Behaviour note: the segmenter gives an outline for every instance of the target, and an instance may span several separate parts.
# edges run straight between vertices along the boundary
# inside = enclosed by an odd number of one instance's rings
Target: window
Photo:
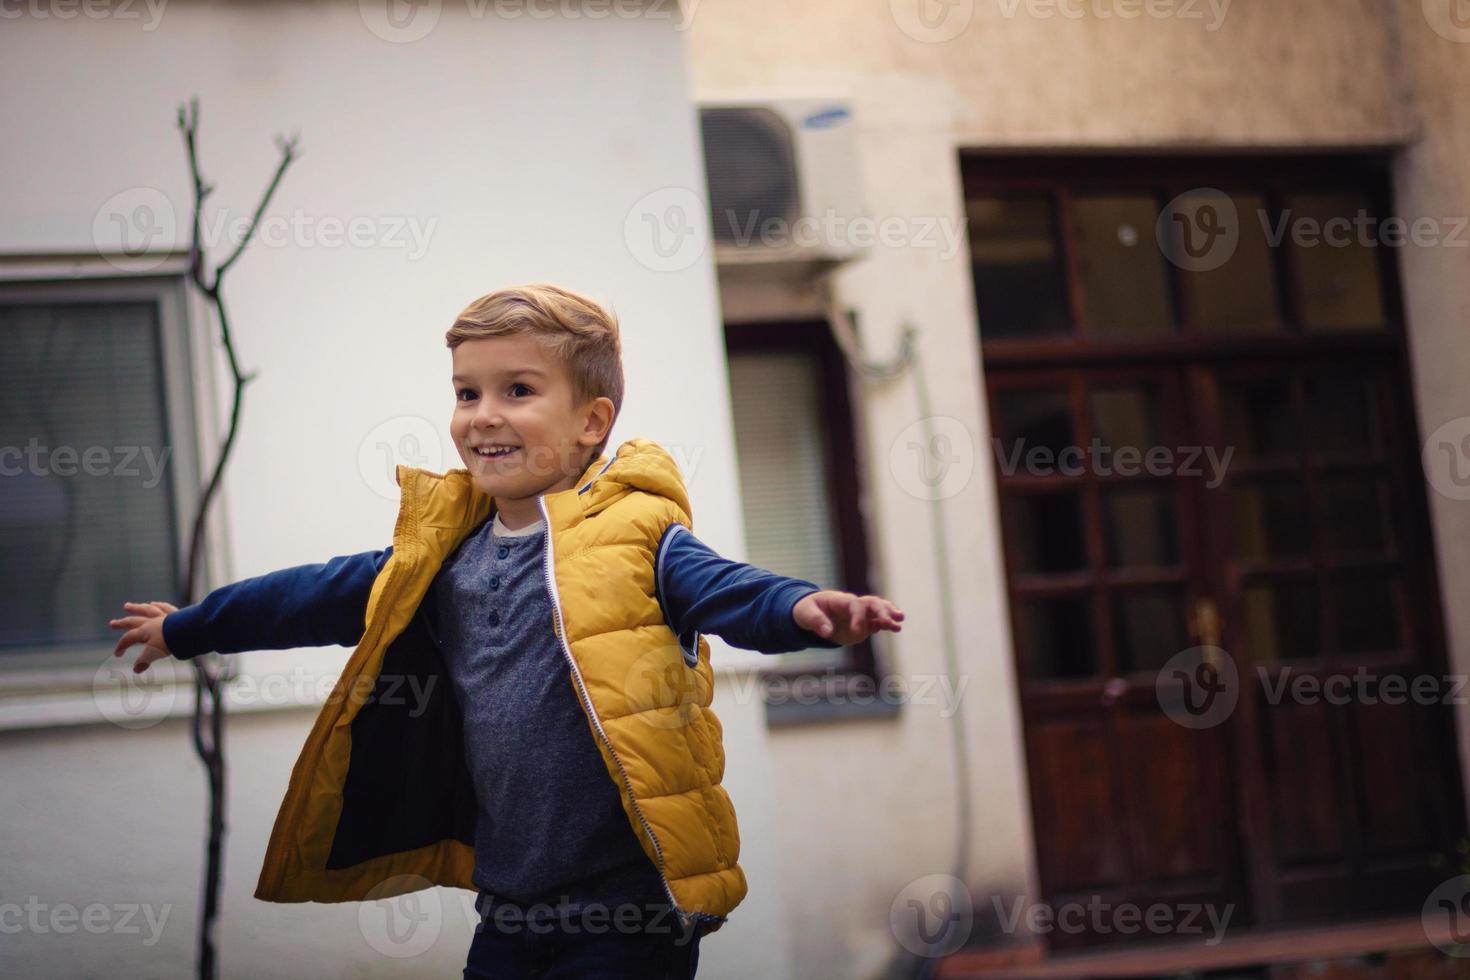
[[[108,625],[124,599],[176,599],[198,486],[186,341],[182,330],[184,293],[181,279],[158,278],[138,281],[0,284],[0,327],[5,341],[0,359],[0,555],[0,670],[11,673],[39,668],[76,668],[90,678],[118,636]]]
[[[741,490],[750,562],[780,574],[806,579],[826,588],[869,594],[866,546],[859,505],[860,498],[845,364],[825,322],[733,324],[726,331],[736,441],[740,459]],[[870,640],[850,648],[813,650],[773,655],[775,677],[823,675],[825,684],[871,684],[874,680],[874,656]],[[805,703],[787,705],[795,710],[810,707]]]
[[[1404,240],[1402,223],[1390,220],[1382,159],[1277,158],[1242,160],[1036,158],[1022,161],[972,156],[964,162],[973,282],[986,359],[1016,353],[1030,358],[1077,343],[1094,349],[1189,340],[1201,343],[1319,336],[1388,334],[1393,327],[1382,284],[1392,269],[1394,245]]]

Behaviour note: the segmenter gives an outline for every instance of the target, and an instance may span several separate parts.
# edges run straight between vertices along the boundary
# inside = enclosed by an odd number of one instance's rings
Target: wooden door
[[[1422,510],[1425,492],[1407,399],[1398,371],[1381,357],[1325,357],[1288,362],[1257,362],[1195,368],[1196,404],[1215,445],[1235,447],[1225,481],[1205,494],[1224,640],[1240,671],[1239,742],[1244,763],[1236,775],[1257,802],[1247,816],[1261,920],[1270,922],[1419,909],[1436,884],[1451,876],[1462,809],[1450,714],[1458,686],[1443,670],[1432,556]]]
[[[1127,369],[1005,372],[990,379],[991,415],[997,441],[1001,501],[1040,875],[1052,908],[1160,906],[1179,913],[1209,903],[1240,908],[1245,901],[1237,783],[1218,775],[1237,767],[1229,726],[1185,727],[1156,692],[1158,675],[1185,650],[1217,639],[1197,612],[1211,596],[1193,461],[1146,460],[1150,447],[1200,445],[1190,430],[1183,371],[1173,366]],[[1056,947],[1127,936],[1121,931],[1094,929],[1090,912],[1083,927],[1052,932]]]
[[[1183,910],[1207,905],[1234,927],[1417,909],[1451,867],[1464,822],[1432,557],[1392,251],[1361,242],[1327,252],[1273,233],[1304,219],[1387,211],[1386,165],[1380,160],[1012,160],[966,159],[964,173],[1042,897],[1053,906],[1155,909],[1175,927],[1125,930],[1105,914],[1047,935],[1056,948],[1155,935],[1182,938]],[[1225,229],[1232,236],[1224,258],[1194,247]],[[1417,681],[1443,698],[1390,696]]]

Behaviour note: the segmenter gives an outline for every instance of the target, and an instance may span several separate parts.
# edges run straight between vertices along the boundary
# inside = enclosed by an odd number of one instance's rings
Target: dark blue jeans
[[[702,926],[683,927],[671,912],[635,906],[582,908],[568,912],[549,904],[525,906],[494,899],[482,890],[475,903],[480,917],[462,976],[467,980],[689,980],[695,976]]]

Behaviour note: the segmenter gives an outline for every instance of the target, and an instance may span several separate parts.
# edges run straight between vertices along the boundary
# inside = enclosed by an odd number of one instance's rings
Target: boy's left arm
[[[699,633],[714,633],[735,647],[769,653],[791,652],[811,648],[836,648],[858,643],[880,629],[900,630],[904,612],[884,598],[823,589],[809,581],[787,577],[752,565],[725,559],[680,524],[672,524],[663,535],[657,553],[656,577],[659,599],[667,621],[686,649],[693,649]]]

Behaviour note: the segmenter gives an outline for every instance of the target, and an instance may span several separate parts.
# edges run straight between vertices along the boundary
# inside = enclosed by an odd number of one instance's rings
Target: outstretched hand
[[[113,656],[121,657],[133,644],[143,644],[144,648],[133,664],[133,673],[142,673],[152,662],[172,655],[164,639],[163,622],[168,613],[178,611],[176,606],[161,600],[148,603],[124,602],[122,606],[132,614],[109,621],[111,628],[127,630],[118,640]]]
[[[847,592],[832,590],[824,590],[807,594],[793,606],[793,617],[798,625],[815,633],[825,639],[845,646],[861,642],[875,632],[885,629],[899,632],[905,614],[893,603],[879,596],[871,595],[860,596]]]

